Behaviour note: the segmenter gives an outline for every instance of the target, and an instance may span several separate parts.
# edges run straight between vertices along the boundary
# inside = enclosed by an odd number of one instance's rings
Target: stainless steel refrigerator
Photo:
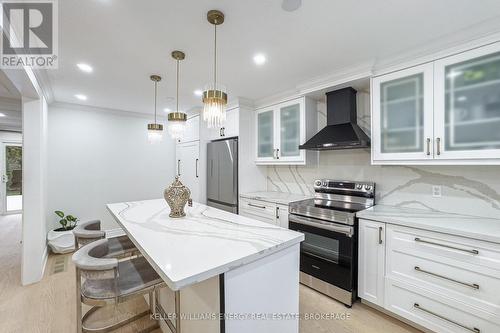
[[[207,205],[213,207],[237,214],[238,212],[238,138],[232,138],[230,139],[214,141],[207,144]]]

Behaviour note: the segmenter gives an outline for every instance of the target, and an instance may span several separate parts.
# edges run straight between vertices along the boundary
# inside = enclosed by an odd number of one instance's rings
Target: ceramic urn
[[[182,183],[179,179],[179,176],[176,176],[174,181],[164,192],[164,197],[171,210],[169,216],[173,218],[185,217],[184,207],[190,200],[191,191],[185,186]]]

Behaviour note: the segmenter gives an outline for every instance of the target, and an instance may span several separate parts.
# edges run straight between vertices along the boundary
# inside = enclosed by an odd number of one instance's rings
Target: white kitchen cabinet
[[[189,142],[196,141],[200,139],[200,116],[198,115],[188,118],[186,122],[186,128],[183,137],[177,140],[177,143],[184,143]]]
[[[275,225],[288,229],[288,205],[285,205],[257,199],[252,199],[245,197],[240,197],[239,204],[239,214],[244,216]]]
[[[373,222],[375,221],[362,220],[359,224],[358,275],[358,296],[372,303],[380,306],[384,306],[384,292],[385,276],[384,272],[385,266],[385,223]]]
[[[235,108],[226,111],[226,120],[222,126],[209,129],[208,138],[210,140],[215,140],[224,138],[235,137],[239,135],[239,108]]]
[[[373,95],[374,101],[372,111],[373,122],[372,139],[374,160],[380,161],[387,160],[424,160],[433,158],[431,141],[433,137],[433,64],[431,63],[373,78]]]
[[[358,295],[364,300],[382,307],[388,311],[435,332],[457,333],[462,332],[500,332],[500,301],[496,291],[500,286],[500,244],[465,237],[405,226],[367,220],[361,218],[359,222],[359,242]]]
[[[500,160],[500,43],[466,52],[436,61],[434,65],[435,77],[435,89],[434,106],[436,149],[439,149],[435,155],[440,160],[475,159]]]
[[[277,204],[276,207],[276,220],[278,221],[278,225],[282,227],[283,228],[288,229],[289,225],[288,215],[289,213],[288,206],[286,205]]]
[[[500,93],[500,43],[496,43],[437,60],[433,62],[372,78],[372,164],[500,164]]]
[[[307,159],[318,155],[313,152],[299,149],[299,145],[304,143],[308,139],[315,133],[317,126],[317,113],[316,102],[306,97],[302,97],[296,99],[266,107],[257,110],[255,119],[256,123],[256,156],[255,160],[256,164],[265,164],[269,165],[286,164],[306,165]]]
[[[190,189],[193,201],[199,202],[200,197],[199,164],[199,158],[200,154],[199,145],[199,140],[187,143],[177,144],[176,149],[176,171],[182,183]]]

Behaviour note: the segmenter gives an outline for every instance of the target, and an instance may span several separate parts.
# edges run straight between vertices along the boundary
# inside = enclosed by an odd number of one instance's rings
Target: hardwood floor
[[[38,283],[23,287],[20,283],[20,248],[21,228],[20,215],[16,216],[0,217],[0,268],[0,325],[0,331],[8,333],[70,333],[76,330],[75,318],[76,314],[75,305],[75,284],[74,267],[71,261],[71,255],[50,255],[43,280]],[[323,313],[330,314],[335,313],[339,315],[339,319],[321,320],[301,320],[299,333],[415,333],[420,331],[360,303],[356,303],[351,309],[305,286],[300,286],[300,313]],[[147,318],[114,331],[118,333],[132,333],[150,323]],[[147,306],[141,298],[134,303],[130,304],[128,308],[122,309],[122,313]],[[63,266],[62,271],[55,273]],[[159,329],[154,333],[161,333]]]

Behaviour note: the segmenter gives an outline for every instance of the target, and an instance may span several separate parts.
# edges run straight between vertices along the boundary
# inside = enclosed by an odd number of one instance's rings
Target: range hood
[[[357,124],[356,107],[356,90],[351,87],[346,88],[326,93],[327,99],[327,126],[321,130],[304,144],[299,146],[299,149],[316,150],[331,150],[344,149],[365,148],[370,147],[370,139]]]

